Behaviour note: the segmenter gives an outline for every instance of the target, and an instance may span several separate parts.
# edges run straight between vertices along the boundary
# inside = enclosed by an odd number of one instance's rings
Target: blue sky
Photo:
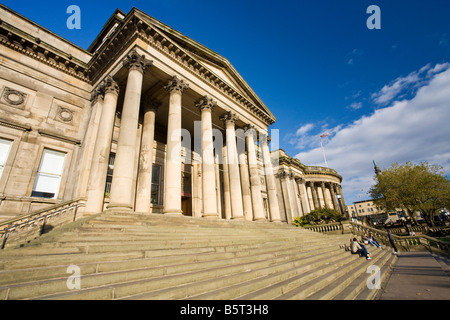
[[[127,13],[132,7],[136,7],[175,29],[215,51],[228,59],[279,120],[270,129],[279,129],[280,147],[292,156],[296,156],[306,165],[324,165],[319,136],[323,133],[331,134],[324,141],[328,164],[343,176],[343,190],[347,203],[368,198],[366,193],[373,182],[373,160],[386,169],[394,162],[423,161],[441,165],[450,173],[450,0],[388,0],[366,0],[278,1],[254,0],[206,1],[202,0],[120,1],[47,1],[44,7],[41,2],[2,0],[3,4],[83,48],[87,48],[117,7]],[[74,4],[81,8],[81,30],[70,30],[66,27],[67,7]],[[377,5],[381,10],[381,30],[370,30],[366,27],[367,9],[371,5]]]

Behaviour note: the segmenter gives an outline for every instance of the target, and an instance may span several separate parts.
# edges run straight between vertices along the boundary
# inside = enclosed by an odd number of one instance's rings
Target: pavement
[[[398,260],[394,267],[391,275],[379,296],[379,300],[450,300],[450,261],[443,257],[427,252],[399,252]]]

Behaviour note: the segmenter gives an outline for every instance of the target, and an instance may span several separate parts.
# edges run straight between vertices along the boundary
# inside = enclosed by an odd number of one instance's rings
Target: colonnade
[[[126,86],[109,203],[106,209],[132,210],[143,212],[150,212],[150,201],[152,174],[152,166],[156,110],[162,104],[150,97],[142,97],[143,76],[153,63],[133,50],[125,58],[122,65],[128,69],[128,78]],[[225,127],[225,145],[223,149],[224,209],[231,219],[265,220],[261,180],[257,165],[255,140],[253,134],[246,134],[245,139],[246,154],[238,150],[236,143],[236,122],[238,118],[233,112],[227,112],[220,117]],[[103,211],[105,182],[119,91],[119,87],[112,77],[108,77],[96,91],[98,107],[102,110],[93,153],[87,193],[86,213],[97,213]],[[182,215],[181,195],[182,189],[181,173],[182,169],[181,149],[182,95],[190,87],[185,81],[174,76],[165,87],[169,96],[166,156],[164,169],[163,214]],[[221,218],[219,201],[216,189],[218,184],[217,167],[218,156],[214,154],[213,141],[212,115],[217,103],[208,96],[203,96],[195,102],[195,106],[200,110],[202,139],[201,169],[203,218]],[[268,137],[264,136],[258,140],[262,151],[270,221],[281,222],[275,179],[273,174]],[[142,107],[144,113],[141,142],[137,139],[139,116]],[[136,176],[135,157],[139,157],[139,165]],[[245,130],[255,129],[250,123]],[[137,143],[141,144],[139,149]]]
[[[332,182],[322,181],[314,181],[308,180],[303,176],[284,170],[277,173],[280,180],[281,190],[280,198],[282,199],[286,215],[287,222],[290,223],[295,217],[305,215],[316,209],[324,208],[337,210],[337,211],[345,215],[345,204],[340,184]]]

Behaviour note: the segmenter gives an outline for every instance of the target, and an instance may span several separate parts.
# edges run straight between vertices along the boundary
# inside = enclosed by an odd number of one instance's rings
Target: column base
[[[244,220],[244,216],[239,216],[237,217],[231,217],[231,220]]]
[[[107,209],[106,211],[118,210],[127,211],[133,211],[133,210],[132,206],[124,204],[112,203],[111,203],[107,205],[106,209]]]
[[[163,214],[167,215],[182,216],[183,214],[184,213],[180,210],[164,210],[163,208]]]
[[[271,220],[271,222],[276,223],[283,223],[283,221],[279,220]]]
[[[209,219],[219,219],[219,217],[218,213],[209,213],[207,214],[203,214],[202,218]]]

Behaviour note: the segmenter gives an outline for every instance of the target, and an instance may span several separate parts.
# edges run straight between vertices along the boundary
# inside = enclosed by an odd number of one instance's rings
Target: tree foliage
[[[402,165],[395,163],[390,168],[383,171],[375,176],[376,183],[369,189],[369,194],[377,205],[385,206],[389,210],[394,210],[397,208],[405,208],[411,217],[415,211],[421,212],[428,224],[434,225],[434,216],[442,208],[450,207],[450,180],[445,177],[443,169],[441,166],[430,165],[426,162],[419,165],[415,165],[408,161],[406,164]]]
[[[312,211],[308,214],[303,216],[294,218],[293,223],[297,226],[301,227],[306,226],[317,224],[323,224],[328,223],[337,222],[341,221],[343,217],[341,213],[333,209],[327,209],[317,209]]]

